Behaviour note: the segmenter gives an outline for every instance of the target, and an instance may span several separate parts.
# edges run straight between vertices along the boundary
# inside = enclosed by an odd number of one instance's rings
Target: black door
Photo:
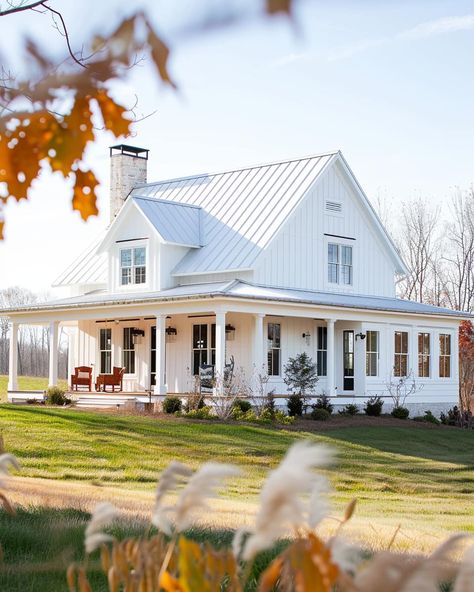
[[[343,331],[343,363],[344,367],[343,386],[344,391],[354,391],[354,331]]]

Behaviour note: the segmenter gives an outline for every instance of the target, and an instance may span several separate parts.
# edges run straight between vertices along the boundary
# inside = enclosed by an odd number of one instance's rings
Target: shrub
[[[448,410],[447,414],[441,412],[440,418],[441,422],[445,425],[460,425],[461,415],[458,406],[455,405],[454,407]]]
[[[275,399],[274,390],[273,390],[268,393],[266,398],[266,402],[264,406],[264,411],[268,412],[271,415],[272,419],[275,415],[276,411]]]
[[[163,401],[162,405],[164,413],[171,414],[181,411],[182,407],[182,402],[180,398],[172,396],[167,396]]]
[[[199,393],[191,393],[187,398],[184,409],[187,414],[189,411],[201,409],[205,406],[204,396]]]
[[[431,410],[427,410],[424,415],[423,418],[424,421],[435,424],[436,425],[440,425],[440,420],[434,416]]]
[[[392,409],[391,414],[394,417],[400,419],[407,419],[409,415],[409,410],[405,407],[401,406],[397,406]]]
[[[290,425],[294,423],[295,419],[294,417],[287,415],[282,411],[277,409],[274,413],[274,420],[278,423],[285,425]]]
[[[303,410],[303,399],[301,395],[297,394],[291,394],[287,399],[288,415],[294,417],[298,416],[302,416]]]
[[[233,408],[232,417],[234,420],[239,421],[247,421],[251,422],[257,420],[257,416],[255,412],[251,409],[250,409],[246,411],[242,411],[238,406]]]
[[[46,391],[46,404],[51,405],[58,405],[63,406],[71,403],[71,400],[65,396],[65,391],[59,387],[55,386],[51,386]]]
[[[251,410],[252,406],[250,402],[244,399],[236,399],[233,404],[233,408],[235,409],[239,409],[240,411],[245,413],[246,412]]]
[[[330,413],[327,409],[323,408],[319,408],[315,407],[311,413],[310,415],[311,419],[319,421],[326,421],[330,418],[331,414]]]
[[[358,414],[359,410],[357,405],[355,404],[346,404],[344,408],[338,411],[339,414],[344,415],[354,416]]]
[[[330,397],[325,393],[323,393],[317,398],[317,402],[312,406],[313,410],[318,409],[323,409],[325,410],[331,415],[333,411],[333,406],[330,401]]]
[[[214,413],[210,406],[204,406],[200,408],[188,411],[183,417],[194,419],[198,419],[209,420],[217,419],[217,417]]]
[[[383,405],[383,401],[380,396],[374,396],[369,399],[366,403],[364,407],[364,412],[369,416],[375,416],[377,417],[381,415]]]

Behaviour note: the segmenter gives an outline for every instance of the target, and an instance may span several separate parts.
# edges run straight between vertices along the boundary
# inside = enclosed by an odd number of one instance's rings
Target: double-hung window
[[[99,336],[100,360],[100,374],[109,374],[113,371],[111,370],[112,354],[112,349],[111,328],[101,328]]]
[[[418,333],[418,371],[419,377],[426,378],[430,376],[430,333]]]
[[[122,360],[122,364],[125,369],[125,373],[130,374],[135,374],[135,347],[133,339],[133,329],[129,327],[123,329],[123,339]]]
[[[280,376],[281,352],[281,325],[277,323],[268,323],[267,331],[268,343],[268,376]]]
[[[120,285],[139,284],[146,284],[146,247],[136,247],[134,248],[120,249]]]
[[[408,332],[396,331],[394,337],[395,344],[394,351],[394,376],[399,377],[403,377],[407,376],[408,372]]]
[[[328,243],[328,282],[345,285],[352,285],[353,266],[352,257],[352,246],[336,244],[337,243]]]
[[[327,327],[321,326],[317,328],[317,370],[318,376],[327,376]]]
[[[366,331],[366,376],[378,376],[379,345],[379,331]]]
[[[451,334],[439,334],[439,376],[442,378],[449,378],[451,375]]]

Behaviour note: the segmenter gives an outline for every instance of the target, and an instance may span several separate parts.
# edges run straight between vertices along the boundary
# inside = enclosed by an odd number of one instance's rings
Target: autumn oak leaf
[[[130,131],[131,120],[125,118],[124,114],[128,111],[112,99],[105,90],[99,90],[95,96],[96,99],[100,108],[105,128],[113,133],[115,136],[128,135]]]
[[[161,80],[176,89],[176,85],[171,78],[168,71],[167,65],[170,51],[166,45],[158,36],[150,25],[148,23],[148,37],[147,39],[150,46],[152,59],[158,71]]]
[[[98,211],[96,203],[97,197],[95,192],[98,182],[94,174],[91,170],[85,171],[77,170],[75,173],[75,183],[73,191],[73,199],[72,201],[73,209],[79,211],[82,218],[85,222],[91,215],[97,215]]]
[[[266,0],[266,10],[268,14],[285,13],[289,15],[291,14],[292,0]]]

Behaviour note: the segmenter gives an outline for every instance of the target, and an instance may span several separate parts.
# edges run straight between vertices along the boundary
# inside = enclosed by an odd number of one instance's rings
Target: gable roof
[[[183,204],[171,201],[132,196],[131,198],[151,223],[165,242],[175,244],[193,247],[200,247],[202,243],[201,216],[201,207],[189,204]]]
[[[202,220],[205,243],[200,249],[190,251],[178,264],[173,272],[174,276],[251,269],[255,261],[300,202],[314,182],[338,155],[338,151],[312,156],[212,174],[206,174],[151,183],[132,189],[132,198],[149,198],[202,207]]]
[[[107,284],[107,258],[105,253],[97,254],[98,245],[103,241],[103,235],[97,239],[84,251],[57,277],[51,286],[57,287],[75,284],[84,284],[88,285],[95,284]]]

